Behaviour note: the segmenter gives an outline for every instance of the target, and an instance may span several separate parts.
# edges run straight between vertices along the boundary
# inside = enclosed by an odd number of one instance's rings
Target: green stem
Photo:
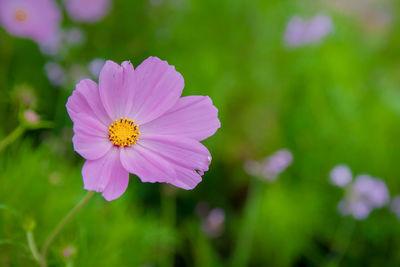
[[[162,212],[163,220],[164,224],[172,229],[175,229],[176,219],[176,200],[174,195],[172,194],[168,195],[164,192],[163,191],[161,198]],[[174,265],[174,260],[175,248],[171,243],[166,250],[161,258],[160,266],[167,267],[173,267]]]
[[[96,192],[92,191],[88,191],[90,192],[87,192],[84,198],[69,212],[59,223],[47,239],[44,245],[43,246],[41,254],[41,258],[45,263],[46,261],[47,253],[50,246],[55,239],[62,230],[75,215],[84,207],[94,194]]]
[[[24,132],[26,128],[24,126],[20,125],[12,131],[7,137],[0,142],[0,152],[4,150],[6,147],[12,143],[21,136]]]
[[[259,214],[261,203],[264,184],[256,178],[254,176],[249,189],[248,197],[246,201],[244,213],[244,218],[241,225],[239,235],[236,242],[236,247],[234,251],[233,260],[231,266],[238,267],[247,266],[249,258],[251,251],[251,246]]]
[[[28,231],[27,234],[27,240],[29,248],[31,251],[34,258],[39,264],[39,265],[43,267],[46,266],[42,259],[40,254],[38,250],[35,242],[33,233],[32,231]]]
[[[346,254],[350,246],[354,233],[356,226],[356,221],[351,218],[344,218],[341,222],[336,233],[334,238],[330,249],[331,253],[327,255],[325,262],[322,266],[331,267],[341,266],[341,262]],[[335,256],[332,255],[332,252],[336,252],[338,254]],[[344,236],[345,238],[341,240],[340,239],[341,236]]]

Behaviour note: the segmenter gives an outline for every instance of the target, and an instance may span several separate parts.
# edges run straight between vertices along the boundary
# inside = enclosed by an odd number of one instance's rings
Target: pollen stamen
[[[23,10],[20,9],[16,11],[15,14],[15,19],[20,22],[24,22],[27,18],[28,17],[26,12]]]
[[[115,120],[111,125],[108,130],[109,132],[109,139],[115,146],[124,147],[128,147],[136,143],[139,139],[140,132],[138,127],[133,120],[130,120],[126,118],[121,117],[119,120]]]

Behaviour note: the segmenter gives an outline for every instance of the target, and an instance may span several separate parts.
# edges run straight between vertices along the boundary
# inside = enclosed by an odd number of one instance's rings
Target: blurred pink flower
[[[62,16],[59,8],[55,1],[51,0],[0,0],[0,24],[11,34],[18,37],[29,38],[41,45],[45,45],[53,41],[56,35],[58,34]]]
[[[285,34],[285,43],[289,46],[295,47],[319,42],[321,40],[328,34],[332,31],[333,27],[332,21],[330,17],[322,14],[318,14],[308,21],[298,16],[292,17],[287,26]]]
[[[30,109],[24,111],[24,118],[28,123],[33,124],[37,124],[40,120],[40,118],[38,114],[34,111]]]
[[[77,251],[75,247],[71,245],[69,245],[62,249],[62,256],[66,259],[68,259],[72,257],[76,254]]]
[[[71,19],[77,22],[95,22],[100,20],[109,12],[111,4],[111,0],[63,0],[66,9]]]
[[[220,126],[218,111],[208,96],[192,96],[180,97],[184,86],[183,77],[172,66],[156,57],[149,57],[135,70],[130,62],[124,61],[121,66],[111,61],[106,62],[100,74],[99,85],[89,79],[83,80],[77,84],[76,88],[66,105],[69,114],[73,122],[74,136],[72,140],[76,151],[86,159],[82,172],[85,189],[102,192],[105,199],[110,201],[121,196],[128,186],[129,173],[135,174],[144,182],[165,182],[184,189],[193,189],[201,180],[201,174],[208,169],[211,157],[209,151],[199,142],[214,134]]]

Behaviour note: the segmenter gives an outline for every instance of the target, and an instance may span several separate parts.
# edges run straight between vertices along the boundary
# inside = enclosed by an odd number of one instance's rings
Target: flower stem
[[[46,265],[42,259],[40,254],[37,248],[34,238],[33,232],[31,231],[27,231],[27,240],[29,248],[31,251],[34,258],[39,264],[39,265],[43,267],[46,266]]]
[[[354,233],[356,226],[356,221],[352,218],[343,218],[340,224],[332,241],[332,245],[330,247],[330,253],[326,255],[324,262],[320,266],[332,267],[333,266],[341,266],[341,263],[350,246]]]
[[[21,136],[24,132],[26,128],[22,125],[20,125],[12,131],[9,135],[0,142],[0,152],[4,150],[6,147],[12,143]]]
[[[244,212],[244,216],[238,237],[236,243],[236,247],[234,251],[233,259],[231,265],[235,267],[240,267],[247,266],[249,260],[254,233],[257,224],[262,198],[262,192],[264,192],[264,184],[260,181],[257,178],[253,177],[250,186],[248,195],[245,206]]]
[[[166,226],[172,229],[175,229],[176,219],[176,200],[174,195],[173,194],[169,195],[162,193],[161,198],[161,203],[163,222]],[[171,267],[175,266],[174,261],[175,250],[175,246],[174,244],[170,244],[169,243],[168,248],[164,248],[163,255],[164,256],[160,257],[161,263],[160,261],[160,266],[165,267]]]
[[[69,212],[59,223],[47,239],[44,245],[43,246],[41,254],[41,258],[45,263],[46,261],[47,253],[50,246],[55,239],[62,230],[75,215],[84,207],[94,194],[96,192],[92,191],[88,191],[90,192],[87,192],[84,198]]]

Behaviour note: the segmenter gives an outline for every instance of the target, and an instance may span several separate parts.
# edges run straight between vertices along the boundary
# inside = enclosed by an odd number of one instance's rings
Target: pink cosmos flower
[[[79,22],[95,22],[100,20],[109,12],[111,4],[111,0],[63,0],[65,6],[68,13],[72,20]]]
[[[180,97],[184,86],[183,77],[174,67],[156,57],[149,57],[134,70],[132,64],[126,61],[119,65],[111,61],[107,61],[101,71],[98,85],[88,78],[78,83],[66,106],[74,125],[73,145],[75,150],[86,159],[82,172],[84,189],[100,192],[106,200],[110,201],[122,196],[128,185],[129,173],[135,174],[144,182],[165,182],[184,189],[193,189],[201,180],[202,174],[207,171],[211,160],[210,152],[200,142],[215,133],[220,126],[218,111],[208,96],[192,96]]]
[[[0,0],[0,24],[12,35],[31,39],[41,45],[44,45],[52,41],[58,33],[62,16],[58,6],[53,0]]]

